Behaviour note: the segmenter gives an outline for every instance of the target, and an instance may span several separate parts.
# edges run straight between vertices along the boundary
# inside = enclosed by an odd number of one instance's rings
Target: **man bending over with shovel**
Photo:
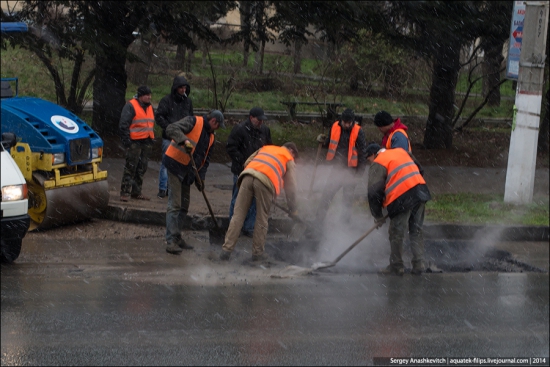
[[[391,248],[390,265],[381,272],[387,274],[404,275],[404,265],[402,257],[405,233],[409,231],[412,255],[412,274],[418,275],[425,271],[423,227],[425,203],[431,199],[430,193],[423,177],[420,165],[404,150],[399,148],[393,149],[385,149],[374,143],[370,143],[367,147],[367,159],[371,164],[368,181],[368,200],[371,212],[379,227],[383,225],[385,220],[382,213],[382,208],[386,208],[390,219],[389,236]]]
[[[252,261],[262,261],[268,259],[264,253],[265,241],[268,229],[268,217],[272,202],[284,189],[291,217],[297,216],[296,205],[296,174],[295,159],[299,157],[296,145],[290,141],[280,147],[273,145],[266,145],[252,154],[245,163],[245,168],[239,176],[237,183],[239,187],[233,214],[227,232],[220,257],[221,260],[229,260],[231,254],[234,249],[244,221],[253,199],[255,199],[257,211],[253,234],[253,245]]]
[[[188,116],[167,126],[166,135],[172,140],[163,157],[162,161],[167,170],[169,187],[168,194],[168,201],[166,217],[166,232],[167,252],[176,255],[181,253],[183,249],[194,249],[188,244],[180,237],[184,222],[188,212],[190,201],[190,190],[191,184],[195,183],[199,191],[204,190],[204,181],[210,158],[210,149],[215,139],[214,130],[225,127],[223,114],[218,110],[213,110],[204,116]],[[193,159],[198,170],[202,182],[196,181],[193,165],[189,157]]]

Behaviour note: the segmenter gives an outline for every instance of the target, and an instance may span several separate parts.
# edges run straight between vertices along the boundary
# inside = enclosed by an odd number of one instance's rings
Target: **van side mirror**
[[[13,133],[8,133],[2,133],[1,139],[2,143],[2,144],[6,150],[7,150],[16,145],[17,141],[16,135]]]

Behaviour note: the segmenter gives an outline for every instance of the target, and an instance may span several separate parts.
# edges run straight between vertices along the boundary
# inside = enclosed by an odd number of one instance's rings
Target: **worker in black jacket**
[[[189,96],[191,90],[190,86],[185,77],[181,76],[176,76],[173,81],[170,93],[162,98],[155,113],[155,121],[162,129],[162,154],[164,155],[171,141],[166,134],[166,128],[171,124],[188,116],[193,116],[193,106],[191,98]],[[161,160],[161,166],[159,170],[159,190],[157,197],[161,199],[167,196],[168,182],[167,170]]]
[[[233,189],[229,212],[229,221],[232,217],[234,212],[234,207],[238,192],[237,180],[244,168],[244,164],[253,153],[265,145],[273,145],[270,130],[264,123],[267,118],[262,108],[258,107],[253,107],[249,113],[249,118],[234,126],[228,138],[226,150],[232,161],[231,170],[233,174]],[[255,223],[256,213],[256,204],[254,199],[243,224],[242,233],[248,237],[252,237]]]

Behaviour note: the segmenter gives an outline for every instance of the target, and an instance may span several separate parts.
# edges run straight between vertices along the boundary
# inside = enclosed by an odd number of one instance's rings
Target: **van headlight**
[[[14,201],[26,199],[28,194],[27,190],[27,186],[26,184],[22,184],[20,185],[14,185],[6,186],[2,187],[2,201]]]
[[[61,164],[65,162],[65,153],[54,153],[52,156],[52,165],[56,165]]]
[[[97,148],[92,148],[92,159],[94,159],[98,158],[102,156],[102,147],[95,147]]]

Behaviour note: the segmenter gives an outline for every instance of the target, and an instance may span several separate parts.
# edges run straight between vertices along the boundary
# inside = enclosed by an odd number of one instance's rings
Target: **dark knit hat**
[[[354,110],[347,108],[349,109],[344,110],[341,116],[341,120],[347,122],[351,121],[355,121],[355,115],[353,111]]]
[[[140,86],[137,90],[137,96],[138,98],[145,95],[150,95],[151,93],[151,89],[147,86]]]
[[[366,156],[367,158],[377,153],[381,148],[379,144],[372,142],[367,146],[366,152]]]
[[[381,111],[376,114],[374,118],[374,122],[376,126],[381,127],[390,125],[393,121],[393,120],[392,116],[387,112],[385,111]]]

